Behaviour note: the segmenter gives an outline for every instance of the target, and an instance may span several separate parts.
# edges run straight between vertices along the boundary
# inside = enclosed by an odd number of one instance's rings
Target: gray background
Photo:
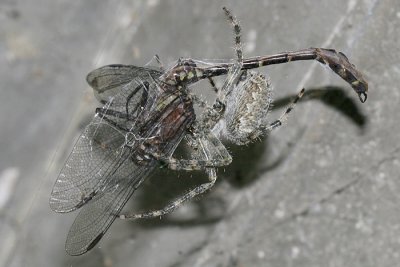
[[[399,0],[279,1],[135,1],[120,0],[96,1],[2,0],[0,6],[0,266],[313,266],[397,266],[400,258],[400,232],[399,133],[400,35],[400,4]],[[64,250],[65,236],[76,214],[56,214],[49,209],[48,200],[52,186],[77,137],[93,114],[96,102],[85,80],[86,74],[97,66],[114,63],[145,65],[157,53],[165,64],[182,57],[201,59],[234,57],[232,31],[221,10],[224,5],[228,6],[242,23],[245,56],[263,55],[311,47],[327,47],[342,50],[365,75],[370,87],[368,101],[362,105],[349,86],[329,70],[315,63],[301,62],[268,67],[260,70],[272,78],[277,110],[271,113],[271,118],[278,116],[282,107],[303,85],[311,92],[297,105],[286,126],[274,132],[267,138],[246,147],[228,146],[235,160],[230,166],[219,170],[219,183],[205,196],[189,203],[171,215],[160,219],[130,222],[116,221],[96,248],[81,257],[69,257]],[[200,173],[160,171],[145,183],[129,204],[128,210],[145,210],[160,207],[204,178]],[[209,95],[208,83],[201,83],[196,92]]]

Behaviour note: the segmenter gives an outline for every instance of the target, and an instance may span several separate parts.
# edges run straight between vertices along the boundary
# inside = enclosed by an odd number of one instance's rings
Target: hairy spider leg
[[[241,28],[240,24],[236,18],[237,17],[233,16],[231,12],[225,7],[223,7],[224,12],[228,19],[228,20],[232,25],[234,30],[235,40],[235,50],[237,54],[237,57],[239,62],[243,61],[242,45],[241,40]]]
[[[264,128],[260,129],[262,130],[264,134],[269,132],[283,125],[284,122],[286,121],[289,114],[294,108],[297,102],[303,97],[305,90],[303,87],[294,99],[289,105],[278,119],[274,121]]]
[[[223,85],[220,89],[217,88],[211,76],[208,79],[212,87],[217,94],[217,98],[212,108],[205,111],[199,124],[199,128],[202,129],[208,130],[212,129],[215,125],[222,117],[226,106],[226,96],[238,81],[242,74],[243,60],[243,56],[241,38],[241,27],[238,21],[234,15],[225,7],[222,7],[229,22],[232,24],[235,38],[235,51],[237,55],[237,59],[235,63],[229,67],[228,73]]]
[[[207,191],[215,184],[217,177],[215,167],[219,167],[228,165],[231,163],[232,159],[229,153],[219,139],[215,137],[212,133],[208,133],[204,138],[200,138],[192,136],[186,136],[189,140],[188,144],[197,152],[194,160],[168,158],[164,158],[160,155],[154,153],[150,154],[158,160],[165,162],[167,167],[173,170],[200,170],[205,169],[208,175],[208,182],[200,185],[192,189],[188,192],[179,197],[161,209],[142,213],[128,214],[120,214],[119,219],[128,219],[132,220],[134,219],[159,217],[169,213],[175,210],[185,202]]]

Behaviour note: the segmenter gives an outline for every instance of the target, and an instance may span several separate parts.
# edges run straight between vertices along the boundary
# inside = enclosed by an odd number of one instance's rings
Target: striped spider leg
[[[199,170],[205,170],[208,176],[208,182],[199,185],[192,189],[188,192],[180,196],[162,208],[157,210],[141,213],[123,214],[119,214],[119,219],[127,219],[131,220],[135,219],[160,217],[169,213],[178,208],[186,201],[190,200],[212,188],[215,183],[217,178],[216,171],[216,167],[220,167],[228,165],[231,163],[232,159],[229,153],[219,139],[215,137],[211,132],[201,137],[195,136],[191,134],[186,136],[186,140],[192,150],[192,159],[187,159],[163,158],[159,155],[153,153],[152,155],[160,161],[164,162],[165,166],[172,170],[184,170],[188,171]]]

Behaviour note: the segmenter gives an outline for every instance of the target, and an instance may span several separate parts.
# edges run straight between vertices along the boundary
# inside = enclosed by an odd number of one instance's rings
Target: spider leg
[[[211,86],[214,91],[214,92],[218,94],[219,93],[219,89],[217,88],[215,83],[213,79],[211,78],[213,77],[207,77]]]
[[[215,135],[211,133],[206,133],[203,138],[201,136],[194,138],[189,143],[191,147],[196,149],[199,156],[196,156],[192,159],[177,159],[173,157],[168,158],[153,152],[154,153],[149,154],[162,163],[162,165],[172,170],[184,170],[188,171],[197,170],[201,170],[209,168],[225,166],[230,164],[232,160],[231,156],[225,147],[221,142]]]
[[[200,107],[204,109],[201,119],[199,121],[201,122],[195,122],[195,129],[197,126],[197,132],[202,129],[206,129],[205,130],[204,132],[208,132],[212,127],[211,125],[208,125],[210,121],[216,121],[221,117],[221,113],[224,109],[216,107],[215,104],[211,107],[205,100],[198,96],[194,94],[189,94],[192,101]],[[199,126],[201,124],[204,126]]]
[[[119,219],[130,219],[130,220],[142,218],[150,218],[159,217],[175,210],[185,202],[205,192],[215,184],[217,177],[215,167],[226,165],[231,162],[231,157],[225,148],[215,136],[208,135],[208,137],[198,139],[193,136],[187,137],[189,141],[188,143],[195,151],[195,160],[176,160],[168,159],[170,162],[169,167],[175,170],[179,169],[192,170],[200,168],[205,170],[208,176],[208,182],[199,185],[176,199],[161,209],[142,213],[132,214],[120,214]],[[220,160],[213,159],[215,156],[216,151],[220,151]],[[211,144],[215,145],[215,147],[207,147]]]
[[[232,90],[239,80],[242,75],[243,60],[243,56],[241,40],[241,28],[239,23],[229,10],[223,7],[224,12],[227,17],[229,22],[233,25],[233,27],[235,38],[235,50],[237,55],[237,59],[229,69],[224,83],[220,89],[217,88],[212,78],[208,76],[208,79],[212,87],[217,94],[217,98],[212,108],[213,110],[208,109],[204,113],[201,120],[201,124],[206,128],[210,129],[214,127],[216,123],[220,120],[223,115],[226,105],[226,96],[231,93]]]
[[[121,219],[125,219],[130,220],[146,218],[146,219],[151,218],[159,217],[164,215],[170,213],[181,206],[184,202],[189,200],[203,193],[212,188],[215,183],[217,178],[215,168],[210,168],[212,169],[207,170],[209,178],[209,182],[201,184],[173,201],[163,208],[161,209],[147,212],[134,214],[120,214],[119,217]]]
[[[219,94],[217,98],[216,104],[219,102],[225,105],[225,99],[226,95],[230,93],[230,92],[241,76],[241,71],[243,67],[243,56],[241,40],[241,28],[239,23],[237,20],[227,8],[223,7],[224,12],[227,17],[229,22],[232,24],[234,32],[235,40],[235,51],[237,55],[237,59],[229,69],[227,75],[227,77],[222,87],[219,91]]]
[[[242,45],[241,40],[241,27],[238,21],[235,16],[233,16],[231,12],[225,7],[223,7],[223,9],[229,21],[233,26],[235,38],[235,49],[238,59],[239,62],[243,61]]]
[[[296,104],[302,97],[304,95],[305,89],[303,88],[297,95],[293,101],[289,105],[279,118],[268,125],[267,126],[260,129],[264,135],[275,129],[283,125],[283,124],[287,119],[289,114],[294,108]]]
[[[195,104],[199,105],[199,107],[203,108],[203,111],[199,120],[195,122],[192,128],[194,129],[191,129],[197,133],[206,133],[210,131],[218,120],[220,119],[224,110],[225,109],[223,105],[218,106],[215,104],[212,106],[208,105],[207,102],[200,97],[196,95],[190,93],[190,97]]]

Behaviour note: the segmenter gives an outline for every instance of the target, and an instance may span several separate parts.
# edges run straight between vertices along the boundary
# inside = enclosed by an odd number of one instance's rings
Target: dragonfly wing
[[[121,156],[123,145],[125,141],[124,134],[107,123],[102,119],[96,115],[92,121],[86,128],[77,141],[65,165],[61,171],[54,185],[50,199],[50,205],[51,209],[57,212],[70,212],[80,207],[94,197],[107,184],[109,179],[113,179],[111,174],[115,168]]]
[[[90,86],[94,89],[94,93],[96,97],[100,102],[105,103],[109,101],[111,97],[121,92],[124,86],[128,84],[135,79],[142,82],[147,81],[150,83],[155,79],[158,79],[162,74],[162,72],[151,68],[139,67],[131,65],[125,65],[116,64],[112,65],[108,65],[94,70],[87,75],[87,81]]]
[[[149,102],[146,100],[147,89],[143,87],[136,87],[136,79],[134,79],[135,85],[128,86],[103,107],[97,110],[97,113],[90,124],[86,128],[77,141],[53,188],[50,199],[50,207],[57,212],[70,212],[80,207],[89,201],[100,191],[105,189],[113,178],[112,174],[121,159],[128,136],[131,138],[138,132],[137,118]]]
[[[116,183],[109,187],[106,191],[102,191],[100,196],[84,206],[76,218],[68,234],[66,244],[66,251],[71,255],[80,255],[86,252],[95,246],[105,233],[120,212],[123,207],[136,189],[140,184],[149,174],[153,170],[155,165],[149,166],[137,166],[128,158],[119,167],[114,174]],[[136,169],[131,169],[133,164]]]

